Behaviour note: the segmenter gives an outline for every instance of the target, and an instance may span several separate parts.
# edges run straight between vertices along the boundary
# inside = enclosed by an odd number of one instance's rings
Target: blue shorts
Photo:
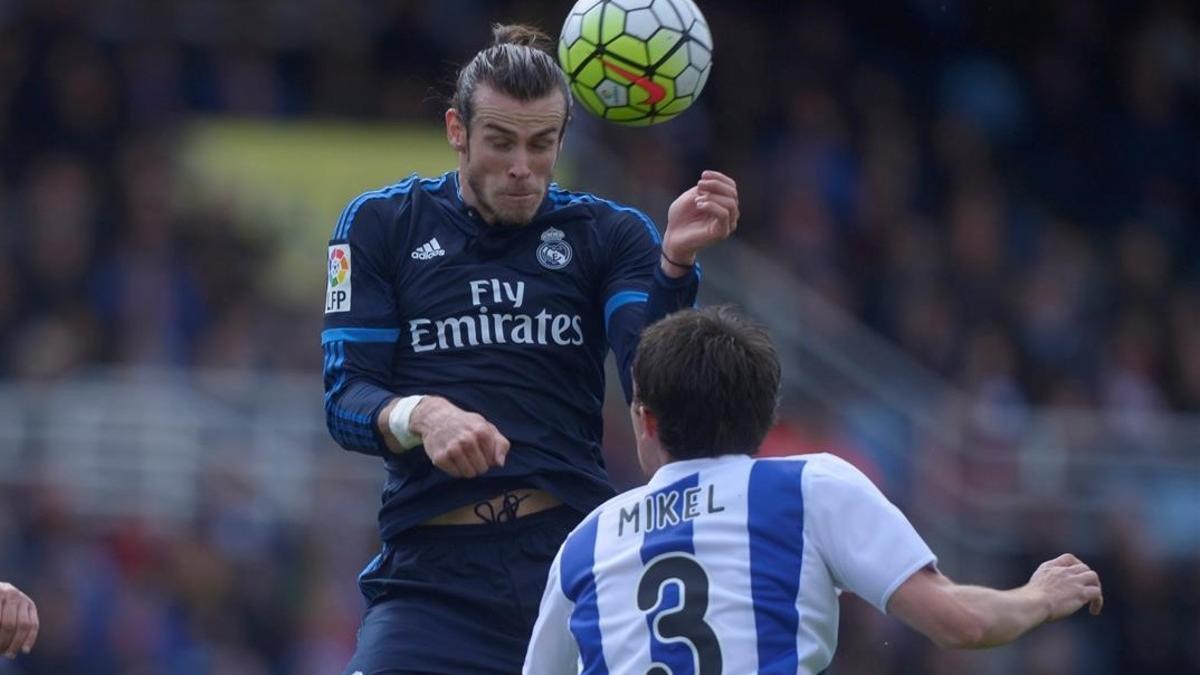
[[[510,521],[493,524],[414,527],[384,545],[382,553],[360,575],[360,587],[369,604],[359,630],[356,650],[344,675],[444,674],[448,675],[520,673],[550,566],[562,542],[584,515],[567,506],[561,506]]]

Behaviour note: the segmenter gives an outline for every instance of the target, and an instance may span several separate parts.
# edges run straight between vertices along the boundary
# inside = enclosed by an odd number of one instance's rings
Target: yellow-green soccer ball
[[[644,126],[663,122],[677,116],[692,104],[705,85],[712,65],[712,37],[707,23],[693,0],[578,0],[565,22],[559,39],[558,56],[576,98],[582,106],[601,118],[622,124]]]

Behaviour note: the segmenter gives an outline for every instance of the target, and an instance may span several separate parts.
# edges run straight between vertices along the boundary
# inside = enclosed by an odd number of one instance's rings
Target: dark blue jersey
[[[432,180],[412,177],[393,186],[361,194],[344,208],[330,243],[323,352],[326,419],[333,438],[346,449],[383,456],[389,471],[380,514],[381,535],[386,541],[400,531],[458,506],[486,499],[509,487],[530,487],[544,489],[584,513],[612,496],[601,453],[604,359],[610,346],[615,354],[627,400],[630,395],[629,368],[642,327],[672,311],[694,304],[699,272],[672,280],[659,270],[660,237],[651,220],[641,212],[589,194],[569,192],[552,185],[532,222],[522,227],[489,226],[462,199],[456,171]],[[512,442],[505,465],[473,479],[454,479],[432,465],[421,447],[397,455],[387,450],[374,423],[379,411],[392,397],[415,394],[438,394],[463,409],[481,414]]]

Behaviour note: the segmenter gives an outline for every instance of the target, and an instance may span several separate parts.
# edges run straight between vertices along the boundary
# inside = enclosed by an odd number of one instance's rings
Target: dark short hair
[[[454,94],[449,104],[457,110],[468,130],[473,113],[474,95],[479,85],[485,85],[523,102],[540,99],[558,90],[563,97],[565,108],[564,130],[571,111],[572,98],[566,76],[550,53],[553,43],[549,37],[535,28],[523,25],[508,25],[494,24],[493,29],[493,44],[477,53],[458,73]]]
[[[660,440],[664,449],[676,460],[731,454],[754,454],[772,425],[778,405],[781,369],[777,353],[766,331],[726,306],[680,311],[648,327],[643,334],[632,365],[636,402],[648,408],[658,419]]]

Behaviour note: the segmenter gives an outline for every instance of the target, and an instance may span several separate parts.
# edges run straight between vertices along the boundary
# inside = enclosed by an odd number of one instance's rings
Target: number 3
[[[642,574],[637,591],[637,603],[641,611],[648,612],[658,607],[664,584],[675,582],[681,584],[680,605],[677,609],[659,614],[655,628],[656,636],[665,641],[681,638],[687,641],[693,651],[698,675],[722,675],[722,657],[718,640],[713,630],[704,620],[708,605],[709,580],[705,570],[693,557],[677,554],[657,558]],[[668,669],[656,664],[646,675],[672,675]]]

